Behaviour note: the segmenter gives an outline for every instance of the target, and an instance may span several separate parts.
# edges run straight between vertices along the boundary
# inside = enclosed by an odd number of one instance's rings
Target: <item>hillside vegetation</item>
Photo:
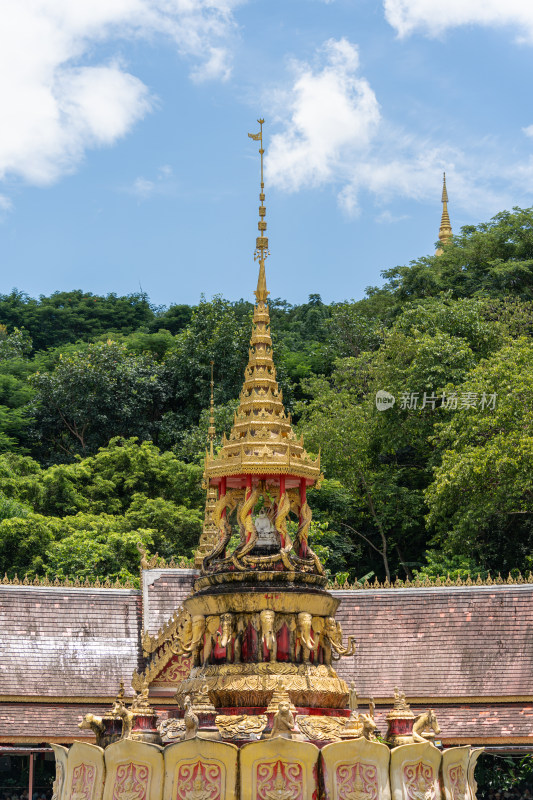
[[[357,579],[375,575],[379,580],[423,576],[529,572],[533,564],[533,209],[516,209],[479,226],[464,228],[440,257],[428,257],[385,271],[382,288],[369,288],[363,300],[324,304],[317,294],[297,307],[277,298],[270,303],[276,364],[286,406],[309,451],[322,453],[325,481],[309,498],[314,512],[312,537],[331,574]],[[208,420],[210,361],[214,360],[217,435],[229,432],[248,355],[252,304],[215,297],[192,307],[182,304],[155,309],[144,294],[99,297],[78,290],[35,299],[15,291],[0,298],[0,569],[11,577],[137,578],[139,554],[136,543],[167,558],[191,555],[202,527],[204,499],[201,478]],[[376,392],[388,392],[396,401],[384,411],[376,408]]]

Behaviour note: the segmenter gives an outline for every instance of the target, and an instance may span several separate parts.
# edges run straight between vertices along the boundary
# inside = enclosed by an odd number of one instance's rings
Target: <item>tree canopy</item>
[[[438,256],[430,256],[384,271],[384,286],[369,288],[364,299],[327,304],[315,293],[299,306],[278,298],[270,303],[275,362],[286,405],[310,452],[321,450],[325,476],[321,490],[309,492],[314,518],[311,537],[331,573],[357,578],[478,573],[532,569],[533,565],[533,497],[530,480],[532,460],[533,209],[513,209],[481,225],[464,227]],[[99,296],[77,290],[34,299],[15,290],[0,297],[0,531],[2,567],[8,573],[98,577],[136,576],[137,542],[166,557],[191,555],[201,530],[205,495],[201,488],[201,467],[207,436],[211,360],[214,364],[217,437],[230,430],[248,356],[253,304],[216,297],[193,306],[177,303],[167,308],[153,308],[145,294]],[[390,398],[385,411],[375,405],[378,391]]]

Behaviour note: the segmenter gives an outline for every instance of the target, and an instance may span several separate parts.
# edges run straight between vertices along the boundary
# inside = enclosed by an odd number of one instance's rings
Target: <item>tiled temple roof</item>
[[[445,745],[466,743],[478,743],[491,744],[510,743],[533,744],[533,703],[506,703],[502,704],[472,704],[440,705],[435,707],[442,733],[439,737]],[[0,744],[13,742],[37,744],[43,742],[56,741],[67,743],[76,740],[95,741],[91,730],[78,728],[79,721],[88,713],[102,715],[109,709],[109,705],[85,704],[63,704],[33,703],[0,703]],[[376,710],[376,721],[381,732],[385,734],[387,729],[386,716],[389,708],[377,705]],[[412,705],[414,714],[422,713],[428,706]],[[154,704],[155,708],[163,709],[164,705]],[[366,711],[367,707],[362,704],[361,711]]]
[[[337,614],[344,633],[356,636],[357,648],[355,658],[338,661],[336,667],[340,676],[349,681],[354,680],[361,696],[392,697],[394,686],[398,686],[410,697],[438,698],[501,697],[533,697],[533,584],[510,586],[445,587],[426,589],[405,589],[331,592],[342,601]]]
[[[354,680],[361,698],[376,697],[378,726],[385,731],[384,716],[396,685],[406,692],[415,714],[434,705],[446,743],[469,741],[533,743],[533,584],[374,590],[333,590],[341,602],[337,615],[345,635],[355,635],[358,644],[355,657],[335,662],[338,673],[348,681]],[[195,572],[187,569],[152,569],[143,572],[143,590],[16,586],[0,586],[0,697],[0,741],[70,740],[91,735],[77,728],[78,720],[87,712],[99,714],[106,710],[123,676],[128,692],[130,675],[141,666],[141,605],[144,605],[144,624],[153,636],[163,627],[191,590]]]
[[[133,671],[140,663],[141,652],[140,647],[141,600],[139,591],[124,589],[85,589],[58,587],[0,586],[0,696],[19,697],[31,696],[56,698],[71,697],[110,697],[115,695],[122,677],[131,694],[128,681]]]
[[[0,703],[0,743],[10,743],[14,741],[31,744],[46,743],[52,741],[58,741],[62,743],[68,743],[75,740],[80,740],[94,743],[95,737],[90,729],[79,729],[78,724],[87,713],[101,715],[109,710],[109,705],[81,704],[64,704],[28,703]]]
[[[198,571],[191,569],[162,569],[143,570],[142,577],[143,607],[143,628],[152,635],[157,634],[158,630],[164,628],[168,621],[190,593],[192,589],[194,581],[198,575]]]

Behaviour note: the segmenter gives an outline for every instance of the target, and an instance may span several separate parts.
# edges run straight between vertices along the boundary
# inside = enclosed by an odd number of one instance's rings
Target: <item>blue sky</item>
[[[446,170],[453,229],[484,221],[505,208],[533,205],[533,4],[528,0],[383,0],[113,0],[8,0],[0,8],[0,221],[1,293],[16,287],[32,296],[76,288],[97,293],[146,291],[154,304],[196,303],[201,294],[252,298],[256,271],[253,259],[257,218],[259,169],[257,146],[245,135],[258,129],[256,117],[265,116],[267,218],[271,253],[266,269],[271,295],[297,303],[318,292],[327,301],[362,297],[366,286],[380,283],[380,271],[432,252],[438,234],[442,172]]]

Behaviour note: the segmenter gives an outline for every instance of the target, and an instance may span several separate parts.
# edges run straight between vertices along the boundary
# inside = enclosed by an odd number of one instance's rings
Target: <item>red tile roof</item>
[[[198,571],[191,569],[153,569],[143,571],[142,575],[143,587],[143,618],[144,628],[152,635],[156,634],[159,628],[164,629],[165,625],[192,590],[194,581],[198,576]]]
[[[533,704],[481,704],[470,704],[434,706],[441,730],[440,738],[445,744],[462,743],[497,743],[501,740],[533,744]],[[15,743],[29,740],[33,743],[54,740],[69,742],[73,739],[93,741],[94,737],[89,730],[79,730],[78,723],[86,713],[101,715],[109,709],[109,705],[22,703],[1,703],[0,708],[0,743],[10,742]],[[387,731],[386,715],[389,709],[377,706],[376,719],[379,729],[384,736]],[[412,705],[414,714],[422,713],[428,707]],[[158,709],[164,710],[170,707],[153,703]],[[362,706],[360,711],[368,710]]]
[[[361,696],[391,697],[395,686],[401,687],[408,697],[441,698],[502,697],[533,697],[533,584],[507,586],[372,590],[331,592],[342,601],[337,614],[345,635],[355,635],[357,642],[356,657],[343,659],[336,664],[337,672],[348,681],[354,680]]]
[[[139,667],[141,654],[139,637],[141,610],[140,592],[135,590],[85,589],[58,587],[0,586],[0,696],[87,697],[109,697],[115,694],[123,677],[130,693],[129,681],[134,669]]]

